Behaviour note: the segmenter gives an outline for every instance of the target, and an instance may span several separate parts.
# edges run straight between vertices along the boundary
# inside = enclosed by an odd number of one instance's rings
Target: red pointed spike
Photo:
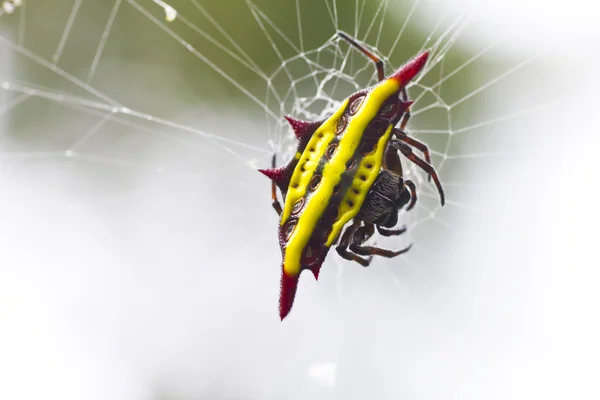
[[[315,280],[318,280],[320,271],[322,264],[323,260],[321,260],[321,261],[311,265],[309,268],[313,274],[315,278]]]
[[[301,140],[307,136],[312,134],[317,129],[321,122],[305,121],[297,120],[289,116],[284,116],[285,118],[290,124],[298,140]]]
[[[400,102],[400,107],[399,107],[401,112],[403,113],[415,102],[412,100],[411,100],[404,102]]]
[[[284,167],[278,167],[280,168],[264,169],[259,169],[258,171],[262,173],[270,179],[274,181],[275,181],[276,184],[283,183],[287,180],[287,169]]]
[[[287,274],[283,269],[282,271],[280,291],[279,310],[279,314],[282,321],[287,315],[288,315],[292,307],[294,300],[298,283],[298,279],[299,275],[291,275]]]
[[[388,78],[397,80],[403,87],[420,72],[426,63],[429,55],[429,50],[418,55],[405,64],[392,75]]]
[[[318,280],[319,276],[320,268],[318,267],[312,267],[311,270],[315,278],[315,280]]]

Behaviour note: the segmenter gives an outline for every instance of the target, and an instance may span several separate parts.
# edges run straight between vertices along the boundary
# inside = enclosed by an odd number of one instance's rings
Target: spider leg
[[[423,152],[425,160],[427,163],[431,164],[430,153],[428,146],[424,143],[418,140],[407,135],[405,131],[396,128],[393,132],[396,138],[414,147]]]
[[[336,248],[336,250],[341,257],[347,260],[353,261],[357,262],[364,267],[368,267],[372,259],[372,257],[365,259],[357,255],[352,253],[347,250],[351,240],[354,238],[356,232],[360,226],[360,222],[356,220],[347,228],[342,236],[340,243]]]
[[[384,168],[396,174],[401,177],[403,176],[403,171],[399,156],[397,150],[391,146],[389,146],[386,151],[384,163]]]
[[[400,250],[396,251],[370,246],[361,246],[373,233],[374,227],[372,223],[366,223],[364,227],[358,229],[353,236],[350,246],[350,250],[355,253],[361,255],[376,255],[388,258],[392,258],[407,252],[411,247],[412,245]]]
[[[410,180],[406,180],[404,181],[405,189],[407,186],[411,193],[411,200],[407,208],[406,207],[406,211],[410,211],[415,205],[417,200],[416,187],[414,183]]]
[[[402,129],[398,129],[396,128],[392,131],[396,138],[416,148],[422,152],[424,156],[425,160],[428,164],[431,164],[430,152],[428,146],[424,143],[418,140],[407,135],[407,133]],[[429,175],[428,178],[429,182],[431,179],[431,175]]]
[[[360,44],[353,38],[344,32],[338,31],[338,35],[349,43],[361,52],[375,63],[378,74],[378,79],[381,83],[385,78],[384,71],[384,66],[382,60],[374,54],[368,50],[362,45]]]
[[[378,225],[376,225],[377,231],[383,236],[389,237],[392,236],[398,236],[406,232],[407,230],[406,226],[401,227],[403,228],[397,229],[387,229],[382,227]]]
[[[280,215],[282,214],[282,207],[277,197],[276,186],[275,181],[272,181],[271,196],[272,194],[272,205],[276,212]],[[272,159],[272,168],[275,168],[276,164],[276,155],[274,152]]]
[[[429,164],[412,152],[412,148],[399,140],[391,140],[389,145],[398,150],[406,157],[411,161],[416,164],[426,172],[431,175],[435,183],[439,193],[442,206],[445,204],[445,195],[437,174],[433,166]]]
[[[410,105],[405,111],[405,112],[400,125],[400,130],[404,130],[411,116],[410,109]],[[406,89],[406,87],[403,87],[401,93],[403,102],[407,102],[408,100],[408,95]]]
[[[386,153],[385,168],[401,177],[402,177],[403,173],[402,166],[399,158],[398,153],[394,147],[389,146]],[[406,210],[407,211],[411,210],[415,205],[417,200],[416,187],[412,181],[408,180],[404,180],[403,185],[410,190],[411,196],[411,200]]]

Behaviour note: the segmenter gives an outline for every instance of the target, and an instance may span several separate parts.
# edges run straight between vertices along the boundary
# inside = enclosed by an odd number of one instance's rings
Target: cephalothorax
[[[373,235],[375,227],[383,236],[401,235],[406,228],[392,229],[397,223],[399,210],[406,206],[409,211],[416,203],[416,188],[413,182],[404,179],[398,152],[426,171],[436,184],[443,206],[444,193],[435,170],[430,163],[429,151],[426,145],[408,136],[404,129],[409,119],[411,102],[406,94],[406,85],[426,64],[428,52],[420,53],[388,78],[384,77],[383,62],[342,31],[340,36],[376,63],[379,80],[377,85],[353,94],[346,99],[335,113],[325,120],[310,122],[299,121],[286,116],[298,140],[297,153],[287,165],[275,169],[275,155],[272,168],[260,171],[272,180],[272,194],[273,206],[280,216],[279,239],[283,259],[279,311],[282,320],[291,311],[300,273],[309,268],[317,279],[322,264],[331,246],[337,244],[336,250],[344,258],[368,267],[372,254],[390,258],[408,251],[410,247],[395,251],[362,245]],[[284,201],[283,208],[276,197],[276,186],[280,188]],[[423,152],[425,161],[413,153],[411,145]]]

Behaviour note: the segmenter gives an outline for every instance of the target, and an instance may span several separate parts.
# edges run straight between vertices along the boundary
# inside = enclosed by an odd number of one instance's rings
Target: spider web
[[[224,256],[231,265],[260,257],[260,267],[250,269],[251,274],[260,271],[277,288],[279,257],[274,230],[276,217],[270,208],[269,183],[254,170],[269,166],[271,155],[276,152],[280,165],[289,158],[296,143],[283,115],[314,121],[330,115],[347,95],[376,82],[375,65],[335,36],[337,30],[347,31],[383,58],[387,74],[424,48],[432,50],[427,67],[408,88],[409,97],[415,101],[407,132],[430,146],[432,158],[446,192],[447,206],[441,209],[436,189],[416,166],[403,161],[406,177],[416,182],[419,201],[413,211],[401,214],[400,223],[408,225],[409,235],[400,239],[376,238],[377,244],[394,249],[413,243],[413,250],[394,265],[387,260],[376,261],[386,269],[379,279],[389,279],[407,292],[403,274],[396,269],[398,262],[414,268],[436,251],[441,237],[448,236],[461,213],[478,213],[477,207],[464,198],[463,190],[469,186],[471,173],[491,159],[510,156],[515,150],[499,138],[513,120],[540,107],[539,99],[525,95],[508,105],[494,100],[503,94],[502,85],[525,71],[537,55],[508,57],[502,49],[502,38],[478,42],[467,39],[473,16],[455,13],[436,2],[360,1],[345,3],[328,0],[289,3],[286,7],[256,1],[232,2],[227,13],[209,2],[144,0],[25,2],[6,2],[0,14],[0,51],[5,62],[0,73],[0,133],[0,165],[3,179],[35,183],[41,190],[60,191],[82,202],[117,197],[142,202],[168,194],[191,194],[197,208],[217,211],[196,216],[194,235],[226,237],[229,243],[243,243],[235,254]],[[342,303],[350,280],[347,264],[332,256],[327,262],[337,266],[320,279],[329,282]],[[118,214],[122,225],[128,226],[124,215],[133,208],[127,201]],[[189,246],[180,257],[199,258],[196,247]],[[49,169],[53,171],[52,180],[39,179]],[[134,247],[139,230],[126,243]]]
[[[102,134],[108,121],[136,129],[173,129],[202,137],[217,150],[234,154],[253,167],[265,166],[266,156],[273,151],[281,154],[280,160],[287,159],[294,140],[283,117],[284,113],[307,119],[324,118],[337,108],[346,94],[376,82],[373,65],[333,34],[317,47],[308,50],[303,40],[306,28],[300,4],[296,4],[297,37],[290,37],[255,3],[248,1],[244,4],[266,40],[267,46],[280,60],[280,65],[271,71],[261,67],[199,2],[193,1],[193,10],[182,13],[173,5],[160,1],[116,0],[110,8],[96,6],[110,13],[94,19],[94,29],[101,22],[105,25],[96,43],[72,39],[83,28],[77,25],[78,17],[88,22],[90,14],[81,9],[83,0],[47,6],[40,13],[66,22],[63,30],[53,26],[59,42],[54,48],[46,44],[40,49],[31,49],[24,43],[26,37],[34,42],[36,29],[25,24],[30,5],[5,1],[3,21],[5,33],[1,39],[3,47],[14,62],[32,64],[45,74],[20,78],[21,73],[4,71],[2,86],[8,99],[2,110],[8,117],[31,97],[62,105],[83,113],[100,116],[95,125],[79,135],[73,143],[57,148],[14,152],[5,146],[4,158],[65,157],[135,168],[139,167],[161,173],[169,171],[158,164],[137,165],[127,158],[111,160],[81,149],[85,143]],[[489,44],[464,61],[448,60],[469,21],[467,15],[442,15],[424,38],[406,37],[407,26],[423,24],[417,15],[429,13],[433,4],[416,1],[393,17],[404,22],[393,27],[394,37],[383,29],[392,7],[400,7],[397,3],[385,0],[367,11],[366,2],[354,2],[354,21],[340,20],[337,3],[323,1],[320,12],[330,17],[331,31],[344,29],[362,41],[384,60],[388,72],[414,54],[427,48],[432,50],[431,60],[426,69],[409,88],[411,98],[415,100],[413,119],[409,124],[410,133],[430,144],[436,167],[443,177],[449,161],[467,158],[494,156],[502,153],[469,152],[459,153],[456,137],[517,116],[529,110],[479,121],[473,116],[465,121],[452,118],[464,104],[474,113],[480,94],[529,63],[533,57],[515,65],[480,85],[465,82],[460,94],[454,89],[448,96],[442,89],[453,80],[464,81],[473,66],[491,52],[497,43]],[[171,117],[169,112],[151,112],[110,95],[110,82],[95,82],[96,75],[104,60],[106,48],[119,25],[118,14],[133,11],[151,23],[155,31],[172,39],[172,45],[184,48],[201,64],[205,64],[262,110],[266,116],[265,126],[268,138],[252,142],[224,136]],[[241,82],[223,65],[205,55],[193,42],[200,36],[226,54],[226,60],[255,74],[259,82]],[[94,54],[91,63],[70,66],[64,54],[74,40],[74,47],[86,46],[88,54]],[[437,198],[432,186],[426,184],[416,167],[412,165],[407,168],[409,178],[418,181],[419,194],[427,198]],[[439,210],[435,203],[425,200],[418,203],[420,210],[413,224],[435,217]],[[207,20],[224,39],[221,39],[202,28]],[[254,155],[249,157],[238,148],[253,150]],[[449,205],[459,207],[450,194]],[[402,50],[409,39],[411,51]],[[446,179],[444,184],[450,188],[454,183]],[[379,47],[385,34],[388,40]],[[54,78],[54,87],[46,86]]]
[[[34,174],[49,161],[64,173],[55,183],[78,196],[135,193],[141,174],[165,185],[159,191],[191,192],[197,183],[216,178],[240,183],[244,191],[263,197],[266,209],[269,202],[267,184],[258,178],[246,183],[248,172],[268,165],[272,152],[277,153],[280,164],[289,158],[296,144],[283,115],[315,121],[331,114],[348,94],[377,82],[373,64],[335,35],[338,29],[352,34],[383,59],[388,73],[421,50],[431,49],[430,63],[407,90],[415,103],[407,131],[430,146],[432,159],[447,192],[447,206],[441,210],[435,188],[413,163],[404,163],[405,176],[417,183],[418,202],[415,211],[401,215],[400,223],[408,226],[411,233],[404,241],[428,251],[432,224],[417,237],[418,227],[428,221],[449,229],[459,211],[477,212],[476,207],[460,199],[460,188],[467,186],[470,161],[510,155],[513,149],[486,148],[500,125],[536,108],[536,103],[515,103],[513,109],[494,107],[489,95],[537,56],[498,62],[499,40],[478,45],[460,43],[470,22],[470,15],[457,15],[435,3],[416,1],[409,3],[384,0],[374,6],[358,0],[349,7],[329,0],[291,7],[269,14],[254,1],[237,2],[234,15],[249,25],[245,29],[253,39],[251,49],[243,48],[247,41],[233,36],[231,24],[197,0],[187,4],[154,0],[117,0],[112,2],[66,1],[50,4],[3,2],[1,47],[10,61],[2,72],[2,119],[8,126],[2,140],[2,167],[5,175]],[[197,65],[202,73],[184,77],[197,87],[191,94],[176,77],[179,63]],[[310,35],[316,14],[330,36]],[[138,58],[124,65],[114,59],[143,47]],[[241,103],[235,123],[225,122],[232,115],[230,101]],[[38,28],[39,18],[65,23]],[[140,24],[150,40],[137,36],[132,24]],[[67,182],[72,175],[84,174],[84,182]],[[208,164],[194,159],[204,157],[220,161]],[[397,240],[377,239],[385,243],[397,248]],[[212,98],[224,106],[210,107]],[[147,54],[156,47],[159,58]],[[164,68],[152,72],[152,62]],[[156,92],[169,101],[152,97]],[[273,242],[266,237],[257,243]],[[285,28],[277,19],[287,20]],[[239,229],[240,238],[247,230]],[[411,262],[410,254],[403,261]]]

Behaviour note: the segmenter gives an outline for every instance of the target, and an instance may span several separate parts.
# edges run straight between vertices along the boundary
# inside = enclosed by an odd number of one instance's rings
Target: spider
[[[275,154],[272,159],[272,168],[258,170],[272,180],[271,193],[273,207],[280,216],[278,234],[282,257],[282,270],[279,305],[279,314],[282,321],[289,313],[293,304],[300,274],[304,269],[310,269],[317,280],[322,264],[331,246],[336,245],[337,252],[343,259],[354,261],[365,267],[369,266],[373,255],[391,258],[407,252],[411,246],[395,251],[364,245],[376,229],[382,236],[397,236],[406,232],[406,227],[392,229],[397,224],[399,211],[405,206],[407,211],[413,208],[417,200],[416,187],[412,181],[404,179],[399,153],[424,170],[434,181],[440,196],[441,205],[445,202],[444,192],[436,172],[431,163],[427,145],[409,136],[404,130],[410,117],[410,105],[405,86],[421,71],[427,61],[428,52],[420,53],[390,76],[385,79],[383,61],[341,30],[337,34],[375,63],[379,82],[374,86],[351,94],[329,118],[319,121],[300,121],[286,116],[298,140],[296,155],[284,166],[277,168]],[[276,187],[280,189],[284,202],[283,208],[277,198]],[[422,152],[424,160],[412,151],[412,146]]]

